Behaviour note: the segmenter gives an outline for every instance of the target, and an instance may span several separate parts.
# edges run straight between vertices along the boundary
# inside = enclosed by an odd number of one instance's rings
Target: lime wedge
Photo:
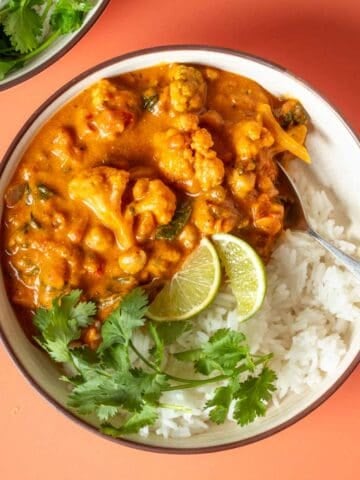
[[[214,299],[218,291],[221,280],[221,268],[219,258],[213,245],[208,239],[204,238],[201,241],[197,249],[187,258],[182,267],[163,288],[150,305],[146,314],[150,319],[158,321],[172,321],[188,319],[204,310]]]
[[[254,315],[260,308],[264,300],[266,292],[266,274],[264,264],[256,252],[249,244],[235,236],[228,234],[216,234],[211,237],[229,280],[233,293],[236,298],[241,322]]]

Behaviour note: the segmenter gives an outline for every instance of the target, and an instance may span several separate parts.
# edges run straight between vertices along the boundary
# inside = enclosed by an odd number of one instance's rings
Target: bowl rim
[[[82,25],[69,42],[68,42],[56,53],[46,60],[35,66],[25,73],[21,74],[12,80],[6,81],[6,78],[0,82],[0,92],[5,91],[35,76],[56,62],[75,46],[82,38],[95,24],[99,19],[109,4],[111,0],[100,0],[101,3],[96,12],[89,21]]]
[[[269,437],[296,423],[312,412],[333,395],[351,374],[360,362],[360,349],[349,366],[330,388],[312,403],[290,419],[266,431],[249,438],[240,440],[225,444],[214,445],[207,447],[193,447],[185,448],[148,445],[133,439],[119,438],[113,438],[102,433],[94,426],[87,423],[59,403],[40,386],[27,370],[12,348],[11,343],[5,334],[0,323],[0,338],[14,363],[26,379],[38,392],[42,396],[59,411],[85,429],[94,433],[101,437],[114,443],[144,451],[171,454],[194,454],[218,452],[233,449],[254,443]],[[324,102],[331,108],[354,139],[360,150],[360,137],[355,132],[339,110],[332,105],[325,96],[300,77],[278,64],[258,56],[234,49],[204,45],[192,44],[188,45],[174,44],[136,50],[119,56],[113,57],[90,68],[76,76],[61,87],[38,107],[23,125],[6,151],[0,163],[0,175],[2,174],[20,140],[32,124],[55,100],[73,86],[92,74],[102,69],[131,58],[147,54],[182,50],[187,51],[198,50],[216,53],[220,53],[247,59],[271,68],[286,75],[300,83],[305,88],[318,96],[320,101]]]

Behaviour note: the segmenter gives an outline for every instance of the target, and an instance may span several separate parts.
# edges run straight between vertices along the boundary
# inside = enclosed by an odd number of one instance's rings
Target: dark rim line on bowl
[[[0,326],[0,336],[13,361],[32,386],[58,410],[81,426],[110,441],[137,449],[158,453],[179,454],[209,453],[231,449],[257,442],[273,435],[294,424],[316,409],[336,391],[350,375],[360,362],[360,350],[345,372],[340,377],[325,393],[306,408],[290,419],[273,428],[249,438],[229,443],[206,447],[182,448],[155,446],[148,445],[131,439],[113,438],[101,433],[97,428],[87,423],[65,408],[47,393],[34,379],[12,349],[11,344]],[[3,157],[0,167],[0,175],[1,175],[18,143],[30,126],[47,107],[70,88],[85,78],[99,70],[124,60],[146,54],[182,50],[197,50],[228,54],[251,60],[276,69],[301,83],[304,87],[317,95],[321,101],[326,102],[332,109],[360,147],[360,139],[355,133],[339,111],[322,95],[315,90],[305,81],[277,64],[254,55],[239,51],[225,48],[194,45],[170,45],[150,48],[136,51],[116,57],[101,63],[87,70],[76,77],[59,89],[34,112],[20,130]]]
[[[35,76],[50,66],[58,60],[63,56],[77,44],[82,38],[95,24],[103,13],[110,2],[110,0],[101,0],[101,4],[98,9],[89,22],[84,24],[80,29],[74,36],[71,41],[67,43],[54,55],[44,62],[29,71],[25,73],[20,75],[12,80],[6,81],[6,78],[0,82],[0,92],[4,91],[13,87]]]

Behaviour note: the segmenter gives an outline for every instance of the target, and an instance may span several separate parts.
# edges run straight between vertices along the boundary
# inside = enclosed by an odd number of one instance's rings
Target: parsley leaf
[[[187,201],[180,204],[177,208],[172,219],[169,224],[159,226],[156,231],[156,239],[172,240],[176,238],[182,231],[187,223],[191,215],[192,211],[192,207],[191,202]]]
[[[40,332],[40,336],[36,338],[37,342],[44,348],[55,361],[60,362],[72,361],[68,345],[71,341],[76,340],[80,337],[82,327],[89,325],[92,320],[91,316],[95,313],[95,306],[90,302],[86,304],[79,302],[81,290],[74,290],[67,295],[54,299],[52,303],[52,307],[48,310],[41,308],[37,310],[34,319],[34,323]]]
[[[244,382],[239,384],[234,396],[237,400],[234,412],[234,419],[242,426],[246,425],[254,421],[257,416],[264,416],[266,412],[267,403],[272,399],[272,394],[276,389],[274,383],[277,378],[275,372],[270,369],[265,367],[258,376],[251,377]]]
[[[42,22],[40,16],[33,7],[39,2],[32,0],[11,0],[8,5],[6,16],[2,19],[2,23],[4,30],[15,50],[21,53],[27,53],[37,48],[39,44],[39,40],[38,40],[42,30]]]

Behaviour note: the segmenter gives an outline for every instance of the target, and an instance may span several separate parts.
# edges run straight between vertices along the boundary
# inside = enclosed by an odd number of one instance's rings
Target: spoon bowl
[[[328,251],[354,275],[356,279],[360,282],[360,261],[346,254],[330,242],[323,237],[316,231],[312,227],[309,222],[300,194],[293,180],[283,165],[278,161],[279,173],[279,179],[282,186],[282,193],[289,199],[287,212],[285,218],[284,227],[293,230],[303,232],[309,235],[319,243]]]

